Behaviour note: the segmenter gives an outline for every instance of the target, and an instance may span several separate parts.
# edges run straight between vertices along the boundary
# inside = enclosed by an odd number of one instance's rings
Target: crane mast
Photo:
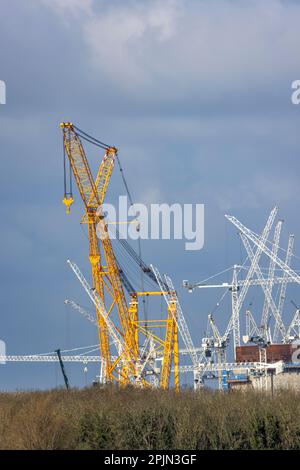
[[[261,325],[265,332],[265,335],[267,335],[269,324],[269,319],[270,301],[266,296],[265,298],[262,315]],[[276,225],[274,235],[272,250],[273,254],[276,255],[278,254],[279,244],[283,221],[279,220]],[[269,267],[268,276],[269,282],[268,291],[271,297],[273,288],[274,281],[275,267],[275,262],[271,259],[269,263]]]
[[[281,285],[279,297],[278,310],[280,318],[282,317],[286,294],[288,282],[288,275],[285,270],[283,277],[283,281]],[[294,235],[290,233],[288,241],[288,245],[286,255],[285,262],[287,266],[290,266],[293,252],[294,242]],[[273,341],[277,341],[278,338],[279,328],[277,321],[275,324],[273,336]]]
[[[121,363],[123,367],[121,371],[117,371],[121,377],[120,384],[135,383],[135,358],[133,351],[124,339],[124,338],[116,326],[111,320],[102,300],[96,289],[92,289],[88,282],[85,278],[76,264],[68,259],[68,263],[84,289],[96,307],[104,322],[107,327],[107,330],[119,354],[119,355],[112,365],[110,370],[108,371],[111,375],[115,371],[116,367]]]
[[[161,377],[161,382],[160,384],[162,389],[168,389],[170,381],[171,370],[172,364],[172,359],[174,355],[175,383],[175,387],[176,391],[179,391],[179,361],[178,338],[177,309],[176,300],[172,299],[169,303],[168,308],[168,316],[166,328],[166,333],[164,345],[163,358]]]

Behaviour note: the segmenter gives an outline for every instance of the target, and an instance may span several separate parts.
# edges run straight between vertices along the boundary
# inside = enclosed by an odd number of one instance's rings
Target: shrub
[[[41,392],[0,393],[0,449],[108,449],[113,450],[144,449],[148,450],[171,449],[193,450],[202,449],[300,449],[300,414],[299,393],[289,391],[275,393],[274,398],[255,391],[225,393],[208,390],[194,392],[186,390],[177,395],[172,391],[166,392],[159,390],[137,390],[130,387],[120,390],[116,387],[111,386],[103,388],[97,387],[80,390],[56,390]]]

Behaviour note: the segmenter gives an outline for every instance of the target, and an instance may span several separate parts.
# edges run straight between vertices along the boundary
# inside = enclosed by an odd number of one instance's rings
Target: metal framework
[[[174,378],[175,388],[178,392],[180,385],[178,335],[178,312],[180,308],[174,288],[168,293],[159,292],[159,295],[168,295],[168,315],[166,320],[152,320],[145,322],[139,320],[138,309],[138,297],[145,295],[150,296],[158,294],[154,292],[135,292],[116,258],[109,234],[108,225],[103,212],[103,205],[117,157],[117,149],[93,138],[79,129],[69,121],[60,124],[63,132],[64,148],[85,208],[81,223],[88,225],[89,243],[89,258],[92,270],[92,288],[75,263],[67,261],[96,308],[96,320],[74,301],[66,301],[89,320],[97,324],[98,328],[103,372],[101,376],[104,382],[118,381],[122,384],[135,384],[141,386],[147,386],[159,383],[162,388],[167,389],[170,385],[172,361],[174,362]],[[105,150],[105,154],[94,180],[82,142],[82,138]],[[65,183],[65,196],[63,200],[69,214],[74,200],[72,191],[67,192]],[[131,255],[144,271],[144,263],[130,247]],[[163,357],[159,382],[156,359]],[[165,328],[165,338],[156,335],[156,330]],[[129,291],[131,300],[128,306],[123,286]],[[117,359],[113,360],[111,355],[113,346],[117,352]],[[140,341],[144,337],[143,349],[140,348]],[[115,319],[114,311],[118,312]]]
[[[285,300],[286,296],[286,292],[288,283],[288,276],[287,272],[284,272],[283,276],[283,280],[281,285],[279,297],[278,312],[279,316],[282,317]],[[294,242],[294,238],[295,238],[293,234],[292,233],[289,237],[287,251],[286,250],[286,255],[285,262],[287,266],[290,266],[293,252]],[[278,336],[279,330],[277,322],[276,323],[274,329],[273,336],[273,340],[275,343],[278,339]]]
[[[300,310],[298,309],[297,309],[289,326],[287,332],[287,336],[288,338],[293,340],[296,339],[300,339]]]
[[[274,283],[275,267],[275,262],[271,259],[269,263],[268,277],[269,283],[267,287],[268,292],[269,296],[265,296],[262,314],[261,323],[261,328],[267,333],[269,326],[269,314],[270,306],[270,298],[272,298],[272,292]],[[275,256],[277,256],[279,245],[283,221],[279,220],[276,225],[274,234],[274,238],[273,242],[272,251]],[[279,319],[279,312],[276,313]]]
[[[278,212],[278,208],[274,207],[260,236],[246,227],[233,216],[225,216],[239,231],[240,236],[246,251],[250,266],[245,267],[245,262],[242,266],[234,265],[232,269],[232,281],[219,284],[208,284],[204,281],[193,284],[187,281],[183,281],[183,286],[191,292],[195,289],[218,288],[228,289],[231,295],[231,316],[224,335],[222,336],[212,315],[207,316],[212,333],[212,337],[203,338],[202,343],[207,352],[211,349],[211,359],[200,371],[198,375],[203,376],[214,361],[215,353],[217,357],[217,364],[225,365],[226,350],[228,346],[231,331],[233,335],[234,358],[236,356],[236,347],[241,345],[240,319],[246,297],[250,287],[259,286],[264,295],[260,324],[256,322],[250,309],[246,308],[246,333],[243,337],[243,342],[258,344],[261,364],[266,362],[266,346],[278,340],[279,333],[282,343],[287,343],[300,338],[300,316],[298,308],[289,326],[285,326],[282,316],[288,283],[300,283],[300,275],[290,267],[293,253],[294,235],[290,235],[284,261],[279,257],[280,243],[280,237],[283,223],[282,219],[276,222],[272,241],[268,240]],[[263,256],[270,261],[266,273],[261,266]],[[274,322],[274,329],[272,335],[270,321],[273,316]],[[244,279],[238,279],[241,271],[246,272]],[[273,291],[275,285],[278,285],[276,300]],[[266,378],[265,372],[261,372],[262,377]],[[225,336],[227,340],[226,344],[222,342]],[[219,375],[220,388],[222,388],[220,374]],[[229,331],[228,337],[225,335]]]

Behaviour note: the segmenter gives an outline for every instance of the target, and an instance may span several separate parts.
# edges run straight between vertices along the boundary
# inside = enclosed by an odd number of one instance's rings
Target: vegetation
[[[120,391],[114,387],[101,388],[96,387],[82,390],[61,390],[7,393],[0,393],[0,449],[108,449],[112,450],[143,449],[149,450],[168,449],[300,449],[300,394],[292,391],[278,392],[272,397],[253,391],[224,393],[206,390],[199,392],[185,391],[177,395],[173,392],[151,391],[140,391],[129,388]]]

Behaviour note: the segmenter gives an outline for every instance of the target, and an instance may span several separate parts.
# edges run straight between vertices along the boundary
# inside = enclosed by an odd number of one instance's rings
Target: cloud
[[[93,0],[42,0],[43,3],[54,10],[57,13],[62,16],[63,16],[69,13],[73,15],[77,16],[83,13],[92,13],[92,6]]]
[[[62,83],[76,82],[78,88],[82,80],[82,89],[77,92],[76,99],[88,107],[92,103],[106,107],[106,112],[153,114],[177,115],[197,113],[217,115],[225,110],[227,114],[273,110],[277,103],[285,103],[288,108],[291,103],[291,83],[299,76],[298,56],[300,5],[294,2],[271,0],[264,2],[253,0],[245,3],[229,0],[221,0],[217,2],[176,0],[114,2],[85,0],[43,0],[43,4],[59,16],[48,15],[56,34],[49,43],[47,29],[37,26],[40,44],[53,56],[47,63],[54,62],[48,69],[57,97],[53,96],[53,105],[61,101],[60,90],[73,101],[74,97],[70,87],[62,87]],[[37,68],[31,54],[27,59],[32,65],[26,69],[40,75],[40,83],[45,84],[44,72],[48,66]],[[44,17],[46,11],[32,3],[37,11]],[[72,63],[76,63],[76,74],[73,69]],[[38,63],[45,58],[42,54]]]
[[[160,99],[167,100],[189,98],[195,99],[200,95],[218,96],[225,91],[232,92],[243,90],[245,94],[254,89],[286,79],[291,72],[298,70],[298,54],[300,6],[275,0],[264,2],[253,1],[241,4],[240,2],[224,0],[217,2],[190,2],[177,0],[164,2],[131,2],[117,6],[111,5],[103,11],[94,14],[83,21],[83,39],[89,47],[90,55],[95,70],[119,88],[135,95],[154,96],[157,92]],[[290,80],[296,78],[291,74]]]
[[[176,31],[176,24],[179,14],[179,2],[170,0],[165,2],[156,1],[147,3],[141,3],[132,2],[128,5],[114,6],[86,21],[83,30],[83,36],[89,47],[94,66],[115,83],[124,88],[133,90],[136,85],[153,81],[154,77],[149,74],[149,67],[155,66],[155,61],[151,64],[147,56],[150,48],[155,50],[170,42]]]
[[[269,174],[264,173],[257,174],[248,181],[240,182],[233,188],[231,187],[223,188],[215,194],[215,199],[221,211],[225,212],[229,210],[244,209],[257,209],[261,207],[268,207],[276,204],[280,205],[293,202],[295,198],[298,200],[300,195],[298,180],[290,174],[284,174],[278,175],[271,173]]]

